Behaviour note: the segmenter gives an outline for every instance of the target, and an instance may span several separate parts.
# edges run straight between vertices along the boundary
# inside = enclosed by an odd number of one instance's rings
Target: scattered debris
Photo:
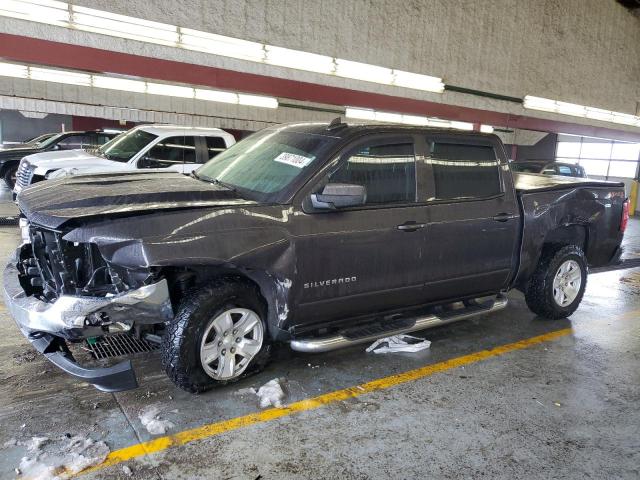
[[[97,442],[89,438],[74,435],[70,440],[65,437],[61,437],[55,441],[45,437],[34,437],[28,441],[16,443],[25,446],[32,456],[22,458],[19,465],[15,470],[17,474],[33,480],[54,480],[60,478],[60,475],[74,475],[90,467],[104,462],[111,449],[102,441]]]
[[[19,365],[25,363],[30,363],[36,360],[38,353],[34,349],[30,349],[24,352],[13,354],[12,356],[13,362]]]
[[[383,353],[407,352],[414,353],[426,349],[430,347],[431,342],[425,339],[408,335],[402,334],[383,338],[377,340],[365,350],[366,352]]]
[[[308,363],[308,367],[313,368],[311,369],[320,368],[320,365],[315,365],[315,366],[310,363]]]
[[[12,438],[8,440],[3,444],[3,448],[13,447],[14,446],[18,445],[18,441],[16,439]]]
[[[32,437],[32,439],[27,442],[21,443],[20,444],[26,447],[30,451],[37,451],[41,449],[45,444],[49,443],[50,439],[47,437]]]
[[[132,470],[129,466],[125,465],[122,466],[123,473],[127,476],[131,476],[133,475],[133,471]]]
[[[175,426],[173,423],[167,420],[163,420],[160,416],[160,407],[157,405],[151,405],[146,407],[140,412],[139,417],[142,424],[150,434],[155,435],[164,434],[169,429]]]
[[[272,406],[279,408],[282,408],[282,402],[285,398],[285,394],[278,378],[276,378],[271,380],[262,386],[256,391],[254,390],[255,394],[260,398],[260,407],[265,408]]]

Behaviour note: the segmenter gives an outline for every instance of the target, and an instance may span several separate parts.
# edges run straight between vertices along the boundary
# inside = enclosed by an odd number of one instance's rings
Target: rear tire
[[[256,287],[233,279],[224,279],[189,293],[180,304],[176,316],[168,323],[162,344],[162,365],[170,379],[180,388],[193,393],[200,393],[217,386],[232,383],[262,370],[267,364],[270,358],[272,346],[267,329],[265,305]]]
[[[14,189],[16,181],[16,176],[18,168],[18,165],[11,165],[4,171],[3,176],[4,181],[7,186],[10,190]]]
[[[525,298],[528,308],[539,316],[550,319],[559,319],[568,317],[575,312],[581,301],[587,284],[588,266],[583,252],[577,245],[548,245],[544,248],[537,267],[530,279],[525,290]]]

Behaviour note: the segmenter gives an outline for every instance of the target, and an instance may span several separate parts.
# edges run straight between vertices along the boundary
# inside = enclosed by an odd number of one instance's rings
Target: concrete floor
[[[640,478],[640,268],[592,274],[581,306],[570,320],[545,321],[528,312],[521,293],[510,293],[510,307],[496,314],[419,333],[432,341],[431,349],[415,354],[366,355],[362,346],[328,354],[302,355],[280,347],[267,371],[240,383],[197,396],[180,391],[161,373],[157,355],[135,359],[140,389],[108,395],[70,379],[34,353],[2,306],[0,311],[0,478],[13,478],[21,457],[27,454],[22,446],[1,446],[12,439],[27,440],[35,436],[59,437],[81,434],[106,442],[112,451],[153,438],[137,418],[143,408],[158,404],[162,417],[174,423],[169,434],[259,411],[255,395],[237,395],[238,390],[261,385],[275,377],[283,379],[288,403],[565,328],[572,328],[570,335],[395,386],[318,408],[222,433],[86,474],[85,478],[187,479],[374,478]],[[0,257],[5,258],[18,242],[17,229],[3,226],[0,230]],[[640,256],[640,220],[632,220],[627,238],[629,256]],[[132,468],[128,477],[122,465]]]

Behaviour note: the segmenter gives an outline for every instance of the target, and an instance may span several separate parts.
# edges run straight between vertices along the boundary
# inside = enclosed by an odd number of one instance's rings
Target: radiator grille
[[[86,347],[91,355],[97,360],[122,356],[127,356],[139,353],[151,352],[158,349],[160,345],[135,337],[128,333],[120,333],[102,337],[86,342]]]
[[[28,186],[31,182],[31,178],[33,174],[33,171],[30,164],[26,161],[21,161],[16,175],[16,185],[24,188]]]

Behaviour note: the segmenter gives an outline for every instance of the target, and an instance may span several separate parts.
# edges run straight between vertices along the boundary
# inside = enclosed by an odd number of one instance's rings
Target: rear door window
[[[448,200],[482,198],[491,197],[502,193],[499,169],[499,163],[494,148],[489,144],[455,143],[455,141],[437,140],[430,143],[430,155],[425,161],[430,164],[433,171],[434,183],[433,197],[427,200]]]
[[[562,165],[557,165],[557,173],[558,175],[567,176],[573,176],[572,170],[570,166]]]
[[[213,158],[225,150],[226,150],[226,144],[225,140],[221,137],[205,137],[208,158],[205,162]]]
[[[413,141],[389,141],[379,140],[360,146],[344,155],[341,160],[338,169],[329,176],[329,183],[341,183],[363,185],[366,189],[366,205],[412,203],[416,201],[416,175],[415,154]]]

